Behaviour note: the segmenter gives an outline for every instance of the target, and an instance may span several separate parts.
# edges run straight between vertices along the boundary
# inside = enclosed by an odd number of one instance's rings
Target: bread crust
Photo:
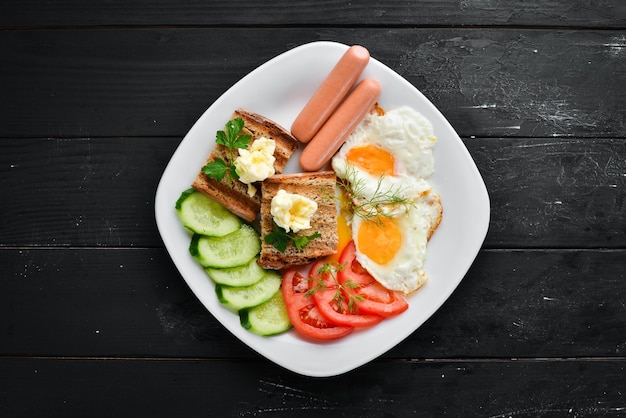
[[[275,175],[262,182],[261,217],[261,229],[262,243],[261,252],[258,262],[261,267],[269,269],[281,269],[288,266],[306,265],[322,257],[337,253],[338,242],[337,221],[337,203],[335,193],[336,175],[333,171]],[[270,244],[265,242],[264,237],[272,232],[274,228],[273,218],[270,212],[272,199],[280,189],[293,193],[299,194],[315,201],[319,207],[311,219],[311,228],[293,234],[297,236],[310,235],[318,231],[322,236],[311,241],[301,251],[289,245],[284,253],[279,251]]]
[[[249,196],[247,185],[239,181],[229,183],[225,178],[220,181],[215,180],[200,171],[192,183],[192,187],[219,202],[233,213],[250,223],[257,218],[261,207],[261,191],[260,182],[254,184],[258,192],[253,196]],[[282,173],[290,157],[300,144],[286,129],[264,116],[240,108],[235,110],[231,119],[241,117],[244,121],[244,127],[243,132],[252,135],[251,143],[262,137],[273,139],[276,143],[274,168],[276,173]],[[216,144],[206,161],[205,164],[220,158],[226,160],[228,153],[228,148],[222,145]]]

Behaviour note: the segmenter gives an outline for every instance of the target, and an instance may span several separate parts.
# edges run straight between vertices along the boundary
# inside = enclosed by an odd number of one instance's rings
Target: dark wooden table
[[[85,1],[4,0],[0,5],[0,80],[3,98],[0,106],[0,417],[60,416],[356,416],[367,417],[418,416],[544,417],[626,416],[626,3],[622,0],[487,1],[468,0],[353,2],[111,0]],[[191,125],[229,86],[262,63],[291,48],[318,39],[365,45],[374,56],[406,78],[437,106],[459,133],[485,179],[491,200],[491,224],[481,252],[457,290],[427,322],[402,343],[373,362],[336,378],[307,378],[285,370],[255,353],[225,330],[197,300],[165,252],[154,219],[154,194],[165,165]]]

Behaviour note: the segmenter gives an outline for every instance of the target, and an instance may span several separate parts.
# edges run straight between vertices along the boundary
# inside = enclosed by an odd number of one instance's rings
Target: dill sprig
[[[340,187],[346,195],[348,208],[356,215],[363,219],[370,220],[382,217],[392,217],[393,210],[389,210],[399,205],[406,206],[413,206],[414,202],[403,194],[400,187],[391,187],[385,190],[383,188],[383,184],[384,175],[380,176],[377,181],[376,187],[371,197],[364,196],[364,191],[367,185],[367,180],[359,176],[357,172],[351,164],[346,164],[346,169],[345,178],[340,178],[338,183]]]

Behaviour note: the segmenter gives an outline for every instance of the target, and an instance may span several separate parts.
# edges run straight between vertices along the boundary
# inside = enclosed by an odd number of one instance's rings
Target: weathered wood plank
[[[29,139],[2,139],[3,151],[0,155],[0,179],[6,198],[0,200],[0,246],[144,246],[153,247],[162,245],[154,220],[154,194],[163,170],[181,138],[155,138]],[[472,138],[464,140],[485,180],[491,201],[491,224],[484,246],[491,248],[548,247],[575,248],[623,248],[626,243],[626,143],[620,139],[556,139]]]
[[[491,200],[491,223],[485,246],[496,248],[535,247],[583,248],[600,247],[623,247],[626,243],[626,145],[622,139],[595,140],[583,139],[546,139],[539,138],[531,140],[469,139],[465,142],[484,178]]]
[[[376,362],[364,368],[339,377],[324,379],[311,379],[291,374],[266,363],[215,360],[39,359],[2,358],[0,362],[0,372],[13,378],[0,382],[0,405],[6,417],[79,415],[93,417],[127,415],[159,417],[183,416],[206,416],[237,417],[270,415],[274,417],[315,417],[323,415],[371,417],[438,416],[489,417],[584,416],[624,417],[624,395],[626,388],[626,364],[619,360],[515,361],[511,362],[489,361],[470,362],[464,361],[435,362],[409,361]]]
[[[0,166],[0,177],[6,198],[0,204],[2,214],[0,234],[2,245],[103,246],[162,246],[155,223],[154,210],[154,195],[162,173],[181,138],[108,138],[103,139],[34,139],[4,140]]]
[[[426,0],[409,2],[397,1],[376,2],[372,1],[346,2],[334,0],[321,3],[313,1],[286,1],[260,2],[237,0],[228,2],[188,0],[183,3],[167,0],[156,0],[149,3],[139,0],[92,1],[87,4],[78,0],[67,0],[48,2],[41,0],[4,0],[0,7],[0,27],[112,25],[237,25],[322,25],[326,26],[345,25],[395,26],[402,25],[516,25],[547,26],[623,27],[626,23],[626,8],[621,0],[607,0],[600,3],[581,0],[528,1],[514,0],[494,2],[484,1]]]
[[[335,40],[349,44],[360,43],[369,48],[372,54],[403,76],[426,95],[442,112],[462,136],[483,136],[550,137],[555,136],[620,137],[624,136],[626,97],[621,92],[626,88],[626,64],[623,32],[611,30],[555,30],[426,28],[418,29],[303,29],[281,28],[255,29],[149,29],[82,30],[78,36],[76,30],[0,31],[0,55],[11,58],[0,68],[6,99],[0,103],[0,137],[182,136],[207,107],[235,82],[262,63],[291,48],[310,41]]]
[[[5,249],[0,251],[0,355],[57,356],[251,358],[260,357],[227,332],[195,298],[162,249]],[[626,349],[626,309],[623,304],[626,299],[626,250],[598,251],[523,251],[483,250],[469,272],[452,296],[429,321],[384,357],[389,358],[464,358],[623,357]]]
[[[121,356],[142,353],[150,356],[159,352],[165,356],[186,355],[197,356],[202,355],[245,356],[251,354],[221,326],[197,300],[188,288],[164,250],[80,250],[76,249],[32,250],[0,250],[1,267],[2,309],[0,346],[2,354],[35,355],[43,349],[53,355],[82,355]],[[189,344],[199,344],[200,350],[185,350]]]
[[[626,253],[622,250],[589,251],[547,250],[487,250],[481,252],[463,281],[446,303],[426,324],[388,355],[415,357],[428,343],[433,348],[435,357],[518,357],[522,358],[618,356],[623,358],[626,348],[626,288],[623,283],[626,276]],[[431,357],[428,352],[416,357]]]

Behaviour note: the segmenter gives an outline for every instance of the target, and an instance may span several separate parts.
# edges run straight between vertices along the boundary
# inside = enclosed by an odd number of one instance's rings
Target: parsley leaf
[[[225,127],[228,138],[233,139],[237,138],[236,137],[244,127],[244,122],[242,118],[238,117],[228,122]]]
[[[216,134],[216,143],[221,145],[228,146],[228,138],[226,133],[224,132],[226,131],[217,131]]]
[[[298,250],[300,250],[308,244],[313,239],[321,237],[321,235],[318,231],[313,234],[308,236],[294,237],[292,238],[294,247]]]
[[[219,158],[212,162],[208,163],[202,168],[202,172],[209,177],[214,179],[220,182],[224,177],[229,169],[224,160]]]
[[[238,180],[239,178],[239,176],[236,170],[236,168],[234,164],[231,164],[229,168],[229,173],[230,177],[234,180]]]
[[[239,136],[232,142],[232,147],[235,148],[241,148],[245,149],[248,145],[251,140],[252,136],[248,134],[243,134]]]
[[[273,232],[265,236],[265,242],[272,245],[281,252],[285,252],[290,240],[290,238],[284,230],[276,225]]]
[[[274,228],[272,232],[264,237],[265,242],[272,245],[281,252],[285,252],[290,242],[298,251],[305,247],[308,243],[314,239],[321,237],[321,233],[317,232],[307,236],[302,236],[298,237],[287,233],[283,228],[274,223]]]
[[[228,150],[227,162],[220,158],[208,163],[202,168],[202,172],[211,178],[221,182],[225,176],[229,183],[239,178],[234,165],[234,161],[235,157],[234,152],[235,149],[246,149],[252,138],[251,134],[241,134],[244,127],[244,122],[241,117],[237,117],[227,122],[224,130],[216,131],[216,143],[225,146]]]

